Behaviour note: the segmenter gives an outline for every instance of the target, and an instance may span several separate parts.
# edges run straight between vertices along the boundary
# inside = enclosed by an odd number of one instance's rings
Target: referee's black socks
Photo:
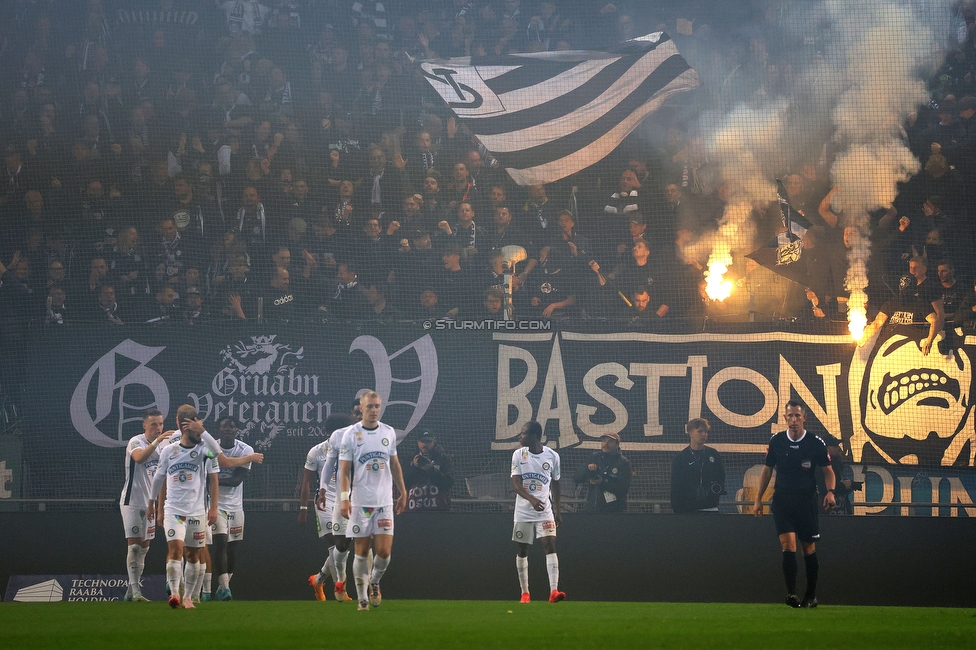
[[[816,552],[804,556],[807,583],[805,595],[805,599],[809,600],[815,598],[819,569],[819,563]],[[795,576],[795,567],[794,574]]]
[[[796,594],[797,563],[795,551],[787,551],[783,550],[783,558],[782,567],[788,594]]]

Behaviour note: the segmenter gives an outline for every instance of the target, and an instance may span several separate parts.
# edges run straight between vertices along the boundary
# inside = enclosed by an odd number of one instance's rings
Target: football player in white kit
[[[339,453],[340,509],[341,515],[349,519],[347,535],[355,540],[355,554],[353,568],[360,610],[368,610],[370,606],[378,607],[382,600],[379,583],[390,562],[394,527],[394,514],[401,514],[406,507],[407,497],[402,470],[397,457],[395,429],[379,421],[381,398],[375,391],[366,391],[360,398],[363,416],[362,421],[345,429]],[[368,554],[372,537],[375,554],[372,571],[368,569]],[[394,510],[393,489],[394,482],[399,492]]]
[[[199,591],[206,570],[200,560],[200,548],[206,545],[206,529],[216,521],[219,497],[217,460],[202,442],[204,424],[192,405],[181,405],[177,412],[177,424],[182,433],[179,440],[168,445],[160,452],[159,463],[150,491],[152,497],[162,492],[161,518],[168,543],[166,573],[171,595],[168,602],[173,609],[180,608],[179,585],[184,546],[187,550],[184,574],[185,587],[182,603],[183,608],[195,608],[191,596]],[[205,492],[209,492],[209,510],[205,505]]]
[[[218,601],[227,601],[233,599],[229,584],[235,568],[237,549],[243,539],[245,518],[243,507],[243,482],[249,474],[251,465],[247,464],[235,468],[221,469],[218,474],[219,495],[217,521],[212,525],[213,541],[212,563],[218,580],[218,586],[215,596]],[[222,453],[228,458],[241,458],[254,453],[252,447],[237,438],[239,427],[236,419],[231,416],[225,416],[218,421],[218,435]]]
[[[124,601],[148,601],[141,593],[140,581],[144,568],[146,554],[155,535],[155,518],[149,516],[150,486],[158,464],[159,455],[158,448],[165,445],[174,433],[163,434],[163,415],[157,408],[146,410],[143,419],[143,433],[130,439],[126,447],[124,464],[126,479],[120,498],[120,507],[128,549],[126,561],[129,584]]]
[[[514,518],[513,541],[517,543],[516,563],[521,591],[520,603],[530,603],[528,572],[528,552],[535,539],[539,538],[546,555],[546,564],[550,587],[549,602],[555,603],[565,599],[565,593],[558,590],[559,569],[555,546],[556,528],[561,523],[559,482],[560,478],[560,457],[555,451],[541,444],[543,429],[537,421],[527,422],[520,432],[520,443],[522,447],[514,452],[511,473],[513,486],[517,495]]]
[[[337,540],[333,528],[338,450],[342,430],[352,424],[352,418],[344,414],[334,414],[326,419],[325,428],[330,437],[310,449],[305,462],[300,498],[299,523],[304,524],[307,517],[308,503],[312,484],[317,485],[314,503],[319,538],[325,538],[328,546],[327,559],[318,573],[309,576],[308,581],[313,589],[316,600],[322,601],[326,600],[323,584],[331,577],[336,598],[340,602],[351,599],[346,595],[344,587],[349,541],[344,535],[345,525],[340,526],[342,534]],[[336,549],[341,543],[341,550]]]

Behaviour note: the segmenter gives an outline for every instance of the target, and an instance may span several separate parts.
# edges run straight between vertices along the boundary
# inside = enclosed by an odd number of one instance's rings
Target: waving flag
[[[788,198],[788,194],[781,179],[776,179],[778,199],[782,215],[783,230],[764,247],[746,256],[778,274],[805,286],[811,286],[810,270],[806,263],[800,263],[803,252],[803,236],[813,224],[798,210],[793,207]]]
[[[658,32],[625,42],[613,52],[567,51],[425,61],[422,66],[429,82],[460,119],[521,186],[556,181],[596,163],[614,150],[646,117],[674,95],[700,86],[698,75],[680,55],[667,34]]]

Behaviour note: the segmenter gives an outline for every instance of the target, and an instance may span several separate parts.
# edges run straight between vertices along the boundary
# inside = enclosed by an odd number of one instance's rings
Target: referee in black
[[[835,479],[825,443],[818,437],[805,430],[806,411],[801,404],[792,400],[787,403],[785,413],[788,429],[775,434],[770,440],[754,506],[755,517],[763,516],[762,497],[776,468],[775,490],[772,500],[772,511],[783,553],[782,566],[788,593],[785,603],[794,608],[818,606],[815,594],[819,567],[815,545],[819,537],[817,489],[814,471],[817,465],[821,468],[827,490],[823,504],[826,511],[835,505],[834,491]],[[801,544],[807,579],[806,591],[802,603],[796,594],[797,565],[796,558],[797,537]]]

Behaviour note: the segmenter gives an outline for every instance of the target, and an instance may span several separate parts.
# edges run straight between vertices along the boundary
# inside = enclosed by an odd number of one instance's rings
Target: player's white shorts
[[[222,510],[218,510],[217,519],[211,528],[213,535],[228,535],[228,542],[243,541],[244,519],[244,511],[237,511],[229,512]]]
[[[348,527],[350,520],[342,516],[339,507],[334,507],[332,512],[331,519],[328,525],[330,529],[327,528],[326,532],[331,532],[335,535],[344,536],[348,536]]]
[[[150,519],[146,515],[146,509],[134,506],[120,506],[124,529],[126,538],[135,538],[145,540],[150,540],[154,539],[155,531],[155,518]]]
[[[166,513],[163,522],[167,541],[179,540],[184,542],[184,546],[198,548],[205,546],[208,528],[206,514],[191,516],[174,515]]]
[[[372,507],[368,508],[352,506],[351,516],[348,521],[348,528],[345,536],[352,538],[362,538],[380,534],[387,535],[393,535],[394,528],[393,507]]]
[[[332,527],[333,509],[322,510],[316,502],[314,507],[315,517],[316,515],[318,536],[322,537],[333,532]]]
[[[527,544],[532,544],[536,538],[549,537],[556,537],[556,525],[554,520],[531,522],[515,522],[513,530],[513,534],[512,541]]]

